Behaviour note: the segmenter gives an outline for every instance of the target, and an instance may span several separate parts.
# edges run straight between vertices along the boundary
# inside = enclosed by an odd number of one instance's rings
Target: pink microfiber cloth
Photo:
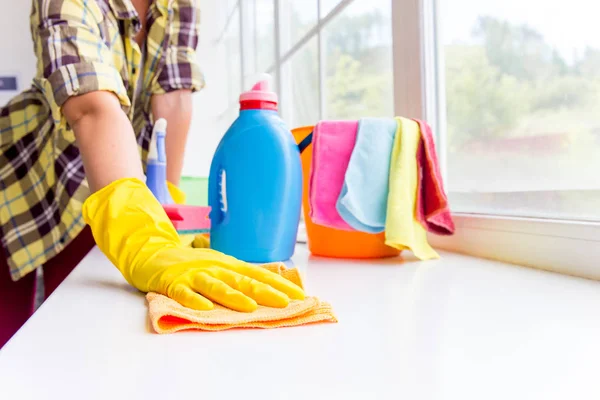
[[[356,140],[358,125],[358,121],[322,121],[315,126],[313,132],[313,157],[311,167],[309,192],[310,216],[312,220],[316,224],[347,231],[355,230],[343,220],[336,208],[336,204],[344,183],[345,175]]]
[[[419,124],[421,135],[421,142],[418,149],[417,156],[417,160],[420,172],[420,176],[418,181],[416,213],[417,219],[428,231],[440,235],[451,235],[455,232],[455,227],[449,207],[448,200],[444,189],[442,177],[438,162],[433,134],[431,128],[426,122],[414,119]]]

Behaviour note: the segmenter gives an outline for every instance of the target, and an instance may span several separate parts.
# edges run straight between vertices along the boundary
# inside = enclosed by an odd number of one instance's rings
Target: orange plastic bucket
[[[341,258],[378,258],[399,256],[400,251],[385,245],[385,233],[373,234],[361,232],[344,231],[314,224],[309,215],[309,182],[312,159],[312,144],[310,144],[301,152],[301,157],[303,172],[303,202],[304,216],[308,240],[308,246],[311,253],[318,256]],[[313,130],[313,126],[299,127],[291,130],[298,145],[309,136]]]

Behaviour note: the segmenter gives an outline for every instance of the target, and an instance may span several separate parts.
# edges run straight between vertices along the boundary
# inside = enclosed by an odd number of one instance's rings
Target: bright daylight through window
[[[585,0],[573,0],[568,7],[555,7],[542,0],[461,0],[443,1],[427,0],[436,4],[440,79],[438,91],[445,120],[436,121],[436,133],[442,137],[447,189],[454,212],[575,220],[600,220],[600,92],[600,35],[592,34],[600,6]],[[405,69],[403,65],[393,66],[394,44],[392,40],[392,0],[246,0],[232,3],[220,43],[228,60],[229,107],[222,122],[226,127],[236,115],[237,95],[243,86],[247,89],[262,72],[272,73],[281,101],[281,114],[291,127],[311,125],[322,119],[394,116],[394,82]],[[399,62],[421,62],[399,57]],[[398,1],[393,7],[404,7],[406,3]]]
[[[446,138],[448,190],[454,211],[485,214],[581,220],[600,220],[600,96],[600,37],[597,18],[600,8],[597,3],[584,0],[572,0],[568,4],[538,0],[454,0],[438,2],[438,20],[441,26],[441,52],[445,61],[444,67],[447,125]]]

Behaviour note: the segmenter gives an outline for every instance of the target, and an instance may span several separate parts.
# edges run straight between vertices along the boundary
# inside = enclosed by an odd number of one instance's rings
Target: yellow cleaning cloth
[[[199,311],[184,307],[175,301],[165,296],[151,292],[146,295],[149,305],[149,314],[152,325],[155,331],[160,334],[172,333],[183,330],[194,330],[217,331],[239,328],[271,328],[288,327],[320,322],[337,322],[331,306],[315,297],[306,297],[302,301],[292,300],[286,308],[273,308],[258,306],[257,310],[251,313],[246,313],[234,311],[216,304],[212,310],[206,311]],[[265,264],[263,267],[280,275],[299,286],[303,287],[298,270],[294,268],[288,269],[281,263]]]
[[[420,132],[417,122],[397,116],[397,130],[393,146],[390,168],[388,201],[385,227],[386,245],[402,250],[409,249],[421,260],[440,258],[438,254],[429,244],[427,240],[426,231],[416,218],[416,207],[418,180],[417,152],[419,144]]]

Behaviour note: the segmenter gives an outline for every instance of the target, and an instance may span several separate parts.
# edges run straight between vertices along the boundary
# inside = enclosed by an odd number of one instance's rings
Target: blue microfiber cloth
[[[356,142],[346,172],[343,186],[337,201],[336,208],[343,220],[355,230],[370,233],[379,233],[385,231],[385,226],[389,185],[389,176],[391,157],[397,126],[396,120],[391,118],[363,118],[359,122]]]

